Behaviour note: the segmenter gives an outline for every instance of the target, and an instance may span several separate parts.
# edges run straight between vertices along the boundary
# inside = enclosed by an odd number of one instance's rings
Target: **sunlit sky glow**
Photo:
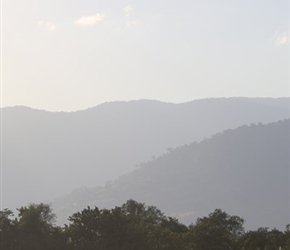
[[[201,98],[238,96],[277,97],[289,95],[288,61],[289,41],[289,0],[245,0],[241,1],[211,0],[182,0],[178,1],[168,0],[147,1],[101,0],[3,0],[2,60],[3,64],[2,86],[3,106],[23,105],[53,111],[68,111],[84,109],[109,101],[121,100],[152,99],[179,103]]]

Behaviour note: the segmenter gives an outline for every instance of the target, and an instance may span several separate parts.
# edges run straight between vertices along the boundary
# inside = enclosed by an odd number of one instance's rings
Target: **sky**
[[[289,96],[290,92],[288,59],[289,55],[289,0],[178,0],[132,1],[114,0],[2,0],[2,106],[24,105],[34,108],[52,111],[72,111],[85,109],[106,102],[122,100],[154,99],[167,102],[180,103],[202,98],[242,96],[253,97],[282,97]]]

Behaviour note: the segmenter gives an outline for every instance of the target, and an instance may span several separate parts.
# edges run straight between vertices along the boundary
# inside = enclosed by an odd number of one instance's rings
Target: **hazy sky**
[[[88,108],[107,101],[141,99],[156,99],[169,102],[184,102],[205,97],[254,96],[289,96],[288,62],[289,38],[289,0],[158,0],[152,1],[94,0],[3,0],[3,6],[3,50],[2,101],[4,106],[24,105],[39,109],[68,111]]]

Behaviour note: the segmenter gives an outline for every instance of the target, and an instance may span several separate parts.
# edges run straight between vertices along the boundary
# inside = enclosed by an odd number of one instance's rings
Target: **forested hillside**
[[[205,215],[217,207],[224,209],[232,213],[238,214],[247,219],[246,224],[247,228],[255,228],[261,226],[265,226],[282,228],[290,221],[289,206],[289,196],[290,184],[289,179],[290,157],[290,119],[274,123],[245,125],[233,130],[227,130],[201,142],[179,147],[155,159],[141,165],[134,171],[117,179],[103,187],[88,189],[82,189],[74,192],[55,201],[54,205],[60,218],[66,218],[68,214],[85,206],[113,207],[131,198],[141,200],[149,204],[154,204],[171,216],[176,216],[183,222],[188,223],[198,217]]]
[[[69,113],[61,112],[49,112],[23,107],[2,108],[2,153],[3,177],[3,206],[14,208],[28,202],[48,201],[61,194],[69,193],[74,189],[82,187],[91,187],[103,185],[107,180],[111,180],[134,169],[136,165],[166,152],[166,148],[173,148],[199,140],[223,130],[254,122],[270,122],[289,117],[289,98],[220,98],[199,100],[181,104],[173,104],[154,101],[139,101],[106,103],[87,110]]]

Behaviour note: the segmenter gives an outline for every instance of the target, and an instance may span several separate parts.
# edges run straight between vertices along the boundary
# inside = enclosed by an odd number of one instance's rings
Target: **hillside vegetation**
[[[78,210],[87,205],[102,207],[113,207],[129,199],[138,199],[150,204],[155,204],[169,215],[178,217],[183,223],[188,223],[199,217],[203,216],[218,207],[235,214],[238,214],[247,219],[246,224],[247,228],[253,228],[264,226],[283,228],[289,219],[289,196],[290,184],[289,180],[290,158],[290,119],[274,123],[245,125],[233,130],[226,130],[198,143],[194,143],[173,149],[157,158],[141,165],[135,170],[102,187],[81,189],[59,199],[53,203],[60,218],[65,218],[74,210]]]
[[[81,187],[90,187],[101,186],[105,183],[133,170],[139,164],[164,153],[169,148],[174,148],[197,141],[229,128],[235,128],[241,125],[259,122],[268,123],[289,117],[290,98],[220,98],[199,100],[181,104],[172,104],[146,100],[138,101],[106,103],[90,109],[71,113],[59,112],[55,113],[23,107],[2,108],[2,152],[3,180],[3,206],[14,208],[29,202],[35,202],[48,201],[60,195],[65,194]],[[172,187],[176,184],[173,180]]]

